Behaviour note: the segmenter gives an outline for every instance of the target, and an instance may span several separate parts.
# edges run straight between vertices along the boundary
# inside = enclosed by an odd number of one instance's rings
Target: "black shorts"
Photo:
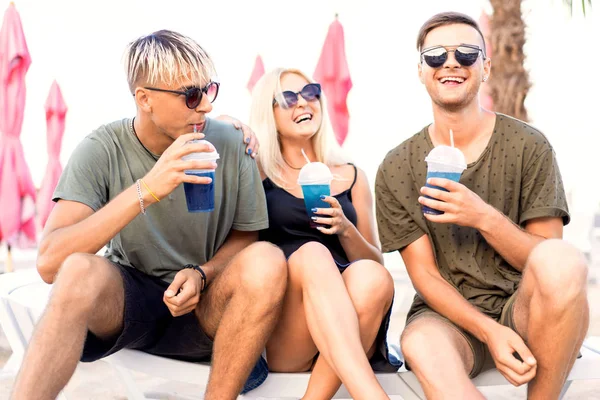
[[[202,330],[196,317],[193,312],[174,318],[163,301],[163,295],[169,284],[161,279],[150,276],[134,268],[112,263],[120,272],[123,280],[124,288],[124,314],[123,329],[118,336],[110,340],[102,340],[92,333],[88,331],[81,360],[83,362],[92,362],[114,353],[124,348],[141,350],[154,355],[195,362],[209,362],[212,354],[213,342]]]

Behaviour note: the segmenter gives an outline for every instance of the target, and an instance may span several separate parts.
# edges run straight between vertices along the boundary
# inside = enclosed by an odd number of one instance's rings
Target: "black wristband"
[[[199,272],[201,276],[202,282],[202,287],[200,291],[200,294],[204,292],[207,286],[207,278],[205,273],[202,268],[198,265],[191,264],[187,264],[183,267],[184,269],[188,268],[193,269]]]

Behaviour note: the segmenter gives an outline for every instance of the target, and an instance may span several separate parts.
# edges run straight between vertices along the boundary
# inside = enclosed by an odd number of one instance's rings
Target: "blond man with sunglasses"
[[[229,123],[207,118],[219,89],[211,59],[194,40],[172,31],[159,31],[130,43],[125,56],[128,83],[137,107],[136,116],[103,125],[87,136],[73,153],[53,196],[57,203],[45,227],[36,264],[44,281],[55,284],[48,306],[32,338],[14,388],[13,399],[54,399],[67,383],[79,361],[94,361],[127,347],[157,355],[192,361],[213,361],[204,399],[233,399],[263,382],[267,372],[261,353],[279,315],[287,281],[286,261],[281,251],[269,243],[257,242],[258,231],[268,226],[265,198],[257,165],[252,156],[258,149],[255,137],[244,140],[241,132]],[[214,185],[215,211],[203,213],[188,212],[182,183]],[[187,154],[214,150],[220,154],[220,162],[181,159]],[[214,169],[214,179],[184,174],[187,169]],[[211,145],[186,142],[205,137]],[[95,255],[104,245],[108,248],[103,257]]]
[[[589,314],[586,292],[587,267],[581,253],[562,240],[563,226],[569,222],[567,203],[554,150],[544,135],[527,123],[481,108],[478,97],[481,84],[491,75],[491,64],[480,29],[472,18],[458,13],[449,12],[433,16],[420,29],[417,44],[420,55],[418,74],[431,99],[434,122],[389,152],[379,169],[375,185],[378,228],[383,250],[400,252],[417,293],[409,313],[401,344],[407,367],[413,370],[429,399],[483,399],[482,395],[468,378],[494,366],[515,386],[528,384],[528,397],[532,399],[557,399],[587,331]],[[424,159],[435,145],[450,145],[450,129],[455,144],[465,155],[468,165],[459,182],[432,177],[426,182],[427,168]],[[422,206],[437,210],[437,214],[423,213]]]

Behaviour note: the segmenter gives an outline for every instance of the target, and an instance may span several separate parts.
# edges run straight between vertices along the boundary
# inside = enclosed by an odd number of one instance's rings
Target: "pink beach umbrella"
[[[260,55],[259,54],[256,58],[253,70],[251,75],[247,84],[247,87],[250,93],[252,93],[253,88],[260,78],[264,75],[265,71],[264,65],[262,59]]]
[[[2,27],[0,31],[0,239],[11,245],[25,246],[35,242],[35,190],[30,173],[26,163],[22,146],[19,137],[21,132],[25,102],[25,77],[31,62],[19,15],[12,2],[5,13]]]
[[[48,162],[44,177],[37,198],[37,208],[40,225],[44,226],[54,205],[52,200],[52,196],[62,172],[62,167],[59,159],[62,140],[65,128],[65,116],[67,111],[67,107],[62,95],[59,85],[54,80],[45,104],[47,128],[47,142]]]
[[[343,28],[336,15],[335,21],[330,25],[323,49],[314,74],[314,79],[320,83],[328,100],[328,110],[332,124],[338,142],[341,146],[345,140],[348,133],[349,119],[349,114],[346,102],[348,93],[352,89],[352,84],[345,52],[344,33]]]

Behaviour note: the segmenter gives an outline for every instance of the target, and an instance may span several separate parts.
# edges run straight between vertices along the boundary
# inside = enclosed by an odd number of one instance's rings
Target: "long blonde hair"
[[[262,172],[278,186],[285,187],[282,171],[285,167],[285,162],[282,155],[281,144],[276,126],[273,108],[273,100],[276,94],[281,93],[281,77],[285,74],[291,73],[299,75],[311,83],[316,83],[309,76],[297,69],[276,68],[263,76],[256,84],[252,93],[252,101],[249,124],[257,136],[261,146],[260,152],[258,156]],[[341,165],[348,162],[349,158],[345,156],[334,137],[328,116],[324,94],[322,93],[319,100],[321,107],[322,122],[319,128],[310,140],[317,159],[312,161],[319,161],[331,166]]]

